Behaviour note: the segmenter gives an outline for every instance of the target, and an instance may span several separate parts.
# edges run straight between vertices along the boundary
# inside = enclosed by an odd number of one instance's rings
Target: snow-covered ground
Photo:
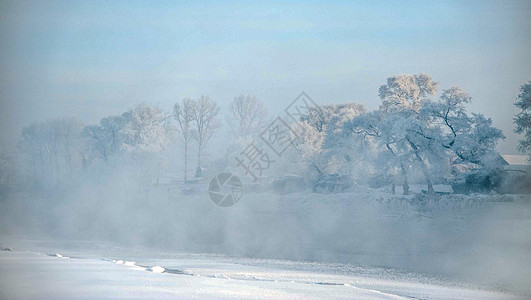
[[[392,269],[374,268],[363,268],[356,265],[316,263],[299,261],[234,258],[216,255],[178,253],[174,254],[147,249],[132,249],[92,245],[84,250],[80,248],[52,249],[62,253],[49,253],[16,249],[0,252],[0,299],[116,299],[120,298],[137,299],[157,298],[262,299],[307,299],[326,298],[389,299],[516,299],[525,297],[505,292],[453,283],[412,273],[401,273]],[[52,251],[51,243],[32,243],[24,242],[17,245],[34,247],[43,251]]]

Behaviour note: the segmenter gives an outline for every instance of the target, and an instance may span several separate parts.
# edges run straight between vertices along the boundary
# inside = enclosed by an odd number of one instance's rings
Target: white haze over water
[[[485,195],[477,195],[472,197],[456,195],[430,204],[431,209],[424,212],[407,204],[409,197],[392,198],[388,194],[360,187],[356,191],[329,196],[306,192],[280,196],[269,191],[261,193],[246,191],[239,203],[231,208],[219,208],[208,199],[205,185],[197,194],[185,196],[178,189],[165,187],[143,187],[132,178],[115,171],[96,179],[85,178],[79,187],[64,192],[25,199],[21,193],[3,200],[0,218],[2,246],[17,247],[21,250],[53,252],[65,251],[64,255],[139,261],[156,259],[182,252],[224,254],[235,257],[266,258],[338,263],[388,268],[448,279],[452,282],[528,295],[531,280],[530,239],[528,233],[531,208],[528,196],[509,195],[498,198]],[[128,248],[131,252],[107,253],[106,248],[116,246]],[[43,242],[21,244],[17,241],[21,236]],[[138,254],[145,246],[152,250]],[[493,202],[502,199],[513,202]]]

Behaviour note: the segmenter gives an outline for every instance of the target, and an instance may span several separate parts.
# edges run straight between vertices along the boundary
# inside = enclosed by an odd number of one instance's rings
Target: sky
[[[238,94],[253,94],[266,103],[271,114],[277,114],[303,90],[319,104],[357,102],[375,110],[380,103],[376,90],[392,75],[425,72],[440,82],[440,90],[459,85],[473,97],[469,109],[492,118],[496,127],[502,129],[507,138],[497,148],[503,154],[515,154],[518,137],[513,132],[512,116],[517,112],[514,104],[520,86],[531,79],[531,1],[361,1],[353,3],[340,1],[303,1],[256,3],[246,2],[124,1],[0,1],[0,148],[13,150],[22,128],[33,122],[58,117],[76,117],[89,125],[106,116],[120,114],[138,103],[152,103],[169,112],[174,102],[186,97],[197,98],[205,93],[225,108]]]

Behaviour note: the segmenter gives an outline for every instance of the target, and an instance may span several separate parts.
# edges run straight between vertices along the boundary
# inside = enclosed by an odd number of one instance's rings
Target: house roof
[[[527,166],[531,165],[531,164],[529,161],[529,156],[525,155],[501,155],[506,162],[510,165],[518,165]]]

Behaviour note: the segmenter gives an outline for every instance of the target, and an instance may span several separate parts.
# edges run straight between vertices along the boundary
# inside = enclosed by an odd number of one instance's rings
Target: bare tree
[[[35,187],[39,178],[42,182],[52,183],[54,178],[57,185],[62,175],[64,179],[72,175],[73,170],[72,159],[72,151],[79,139],[82,126],[80,122],[73,118],[52,119],[42,123],[34,123],[29,126],[24,128],[22,132],[22,138],[19,144],[21,150],[32,156],[32,162],[34,181]],[[38,170],[40,170],[40,176],[38,176]]]
[[[266,114],[263,102],[259,100],[254,96],[250,95],[241,95],[236,97],[235,97],[230,106],[231,119],[227,121],[234,134],[238,137],[245,137],[260,129],[263,124]]]
[[[196,131],[195,133],[198,144],[198,161],[196,173],[195,177],[202,177],[201,164],[201,157],[205,147],[208,142],[212,136],[219,127],[219,124],[216,117],[219,113],[220,109],[215,102],[211,100],[209,96],[202,96],[197,102],[195,106],[194,113],[194,119],[196,126]]]
[[[180,133],[183,138],[184,144],[184,182],[187,183],[187,176],[188,148],[190,140],[193,136],[193,129],[191,128],[191,124],[194,119],[195,102],[191,98],[186,98],[182,100],[182,104],[176,103],[174,106],[173,116],[177,121],[178,125],[178,129]]]

